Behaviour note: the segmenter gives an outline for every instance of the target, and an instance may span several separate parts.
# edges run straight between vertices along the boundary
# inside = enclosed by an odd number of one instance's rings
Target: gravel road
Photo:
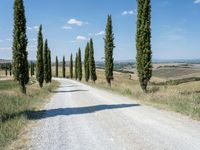
[[[27,149],[42,150],[200,150],[200,122],[196,121],[175,113],[159,110],[138,104],[134,101],[125,97],[118,95],[109,93],[105,91],[89,87],[78,82],[65,79],[56,79],[61,83],[60,87],[55,91],[52,91],[55,93],[50,102],[44,109],[46,111],[43,116],[35,118],[38,122],[37,126],[32,129],[31,134],[31,140]],[[39,115],[42,112],[34,112]]]

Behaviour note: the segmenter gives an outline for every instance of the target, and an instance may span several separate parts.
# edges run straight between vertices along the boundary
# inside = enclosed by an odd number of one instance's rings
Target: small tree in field
[[[8,66],[6,62],[5,67],[5,73],[6,77],[8,74],[8,70],[7,66]]]
[[[12,64],[10,62],[9,66],[10,76],[12,76]]]
[[[139,80],[142,89],[146,94],[147,90],[147,87],[148,83],[151,78],[152,74],[152,64],[151,57],[152,59],[151,42],[151,1],[149,0],[137,0],[138,6],[137,21],[136,46],[137,54],[136,58],[137,64],[137,68]]]
[[[80,82],[82,79],[82,62],[81,55],[81,51],[80,47],[78,51],[77,64],[77,68],[78,72],[77,70],[78,74],[78,78]]]
[[[66,63],[65,60],[65,56],[63,56],[63,65],[62,69],[63,73],[63,78],[65,78],[66,74],[65,67]]]
[[[89,43],[87,43],[85,50],[84,64],[85,78],[86,82],[88,82],[90,76],[90,72],[89,59],[89,49],[90,51]]]
[[[75,65],[75,78],[77,81],[78,77],[78,54],[76,52]]]
[[[13,55],[13,71],[14,79],[18,81],[20,85],[22,93],[26,94],[26,85],[29,81],[29,69],[27,55],[28,57],[27,47],[28,39],[27,41],[26,30],[26,22],[25,13],[24,4],[23,0],[14,0],[14,21],[13,40],[13,45],[12,49]]]
[[[40,25],[38,35],[38,45],[37,49],[38,47],[37,53],[37,57],[36,76],[38,83],[39,81],[39,85],[42,89],[43,86],[44,78],[44,68],[43,53],[43,40],[42,29],[42,25]]]
[[[56,55],[56,59],[55,66],[56,64],[55,72],[57,78],[58,76],[58,57]]]
[[[70,78],[73,78],[73,55],[71,53],[70,60]]]
[[[114,38],[112,23],[112,19],[111,15],[108,15],[107,22],[106,31],[105,40],[104,38],[105,44],[105,74],[107,82],[109,85],[110,87],[111,85],[111,80],[115,79],[113,77],[113,68],[114,64],[113,51],[114,47],[115,49],[114,42]]]
[[[93,41],[94,40],[90,39],[89,50],[89,61],[90,73],[91,79],[95,84],[95,82],[97,79],[96,71],[96,67],[94,57],[94,52]]]

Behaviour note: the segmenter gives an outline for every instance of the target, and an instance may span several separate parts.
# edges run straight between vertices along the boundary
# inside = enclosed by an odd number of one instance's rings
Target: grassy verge
[[[27,87],[27,95],[25,95],[21,94],[19,90],[18,85],[16,82],[9,80],[7,81],[0,81],[0,149],[5,149],[5,145],[6,147],[10,142],[16,138],[22,129],[28,122],[27,112],[38,109],[45,103],[52,90],[56,88],[57,87],[59,83],[55,81],[52,82],[52,84],[45,85],[44,88],[40,89],[38,85],[33,79]]]
[[[178,84],[172,84],[150,85],[149,88],[149,92],[148,94],[144,94],[141,89],[139,85],[139,83],[137,79],[131,80],[129,78],[129,74],[115,72],[114,75],[114,80],[112,83],[112,88],[108,87],[108,86],[104,77],[104,73],[101,69],[97,71],[98,79],[94,85],[92,82],[86,83],[88,84],[95,87],[105,89],[114,92],[119,93],[123,95],[128,96],[131,98],[136,99],[145,104],[153,106],[159,108],[172,111],[178,112],[189,116],[195,119],[200,120],[200,91],[199,89],[200,85],[200,81],[191,80],[190,82],[188,81],[185,83],[182,82]]]

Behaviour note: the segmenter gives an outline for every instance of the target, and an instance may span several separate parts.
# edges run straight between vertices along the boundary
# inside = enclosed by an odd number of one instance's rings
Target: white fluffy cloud
[[[84,36],[78,36],[77,35],[76,40],[80,41],[84,41],[88,39]]]
[[[69,25],[73,25],[82,26],[83,24],[83,22],[79,20],[75,19],[70,19],[68,22]]]
[[[122,16],[129,15],[134,15],[134,11],[132,10],[128,11],[126,11],[122,12]]]
[[[99,31],[101,32],[94,34],[97,36],[104,35],[105,33],[105,31]]]
[[[195,0],[194,3],[196,4],[200,4],[200,0]]]
[[[73,28],[70,26],[63,26],[62,28],[66,30],[69,30]]]

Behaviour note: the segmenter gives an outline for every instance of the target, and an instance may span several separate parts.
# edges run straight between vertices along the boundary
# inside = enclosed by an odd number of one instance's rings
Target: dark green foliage
[[[91,79],[94,83],[97,79],[96,70],[96,67],[94,57],[94,52],[93,41],[94,40],[90,39],[89,50],[89,60],[90,74]]]
[[[65,60],[65,56],[63,56],[63,61],[62,65],[63,63],[62,70],[63,74],[63,78],[65,78],[66,74],[66,67],[65,69],[66,64]]]
[[[77,62],[77,66],[78,78],[80,82],[82,79],[82,64],[81,53],[81,49],[79,47],[78,53]]]
[[[37,54],[37,63],[36,70],[37,68],[36,76],[39,83],[39,85],[42,89],[43,85],[44,79],[44,68],[43,53],[43,39],[42,30],[42,26],[41,24],[39,29],[38,36],[38,45],[37,49],[38,47]]]
[[[89,59],[89,53],[90,49],[89,44],[88,42],[87,45],[85,49],[84,65],[85,77],[86,82],[88,82],[88,81],[90,77],[90,72]]]
[[[58,76],[58,57],[56,55],[56,62],[55,63],[56,67],[55,70],[56,68],[55,72],[57,78]]]
[[[76,81],[78,78],[78,54],[76,52],[75,65],[75,74],[74,72],[75,76]]]
[[[47,84],[48,82],[48,68],[49,70],[48,65],[48,42],[46,38],[44,46],[44,53],[43,57],[44,63],[44,79]]]
[[[47,80],[48,78],[47,83],[48,83],[52,81],[52,72],[51,59],[51,51],[48,47],[48,71],[47,75],[48,73],[48,77]]]
[[[14,3],[14,21],[13,40],[13,48],[12,46],[13,54],[13,71],[14,79],[18,81],[21,87],[21,89],[22,93],[26,94],[26,84],[28,83],[29,79],[29,70],[27,57],[28,53],[26,50],[27,48],[27,44],[28,42],[26,34],[26,22],[24,5],[23,0],[15,0]]]
[[[147,87],[148,83],[151,78],[152,74],[152,62],[151,57],[152,59],[151,42],[151,4],[150,0],[139,0],[137,1],[138,5],[137,24],[136,43],[137,54],[136,58],[137,62],[137,67],[138,75],[141,87],[144,92],[147,92]]]
[[[106,31],[105,40],[104,38],[105,44],[105,74],[107,82],[111,87],[111,80],[115,79],[113,77],[113,65],[114,67],[113,49],[115,48],[114,43],[114,38],[112,23],[112,19],[111,15],[108,15],[107,22]]]
[[[70,60],[70,78],[73,78],[73,55],[71,53]]]

